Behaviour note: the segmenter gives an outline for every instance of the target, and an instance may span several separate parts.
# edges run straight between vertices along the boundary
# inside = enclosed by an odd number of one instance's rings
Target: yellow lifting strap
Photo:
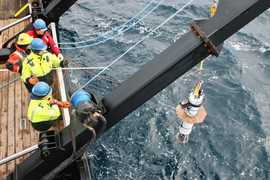
[[[21,14],[29,7],[30,3],[29,1],[28,3],[27,3],[15,13],[14,17],[16,18],[17,17]]]

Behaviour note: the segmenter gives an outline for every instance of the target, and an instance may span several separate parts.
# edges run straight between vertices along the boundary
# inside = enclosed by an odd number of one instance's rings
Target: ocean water
[[[252,179],[270,179],[270,105],[269,101],[270,95],[270,35],[270,10],[266,12],[241,30],[226,41],[223,50],[218,58],[210,57],[205,61],[203,73],[199,74],[196,66],[191,70],[139,108],[102,136],[89,150],[89,158],[91,162],[92,179],[97,180],[145,180],[157,180],[208,179],[213,180]],[[188,0],[131,0],[80,0],[60,19],[60,36],[61,42],[70,42],[74,44],[62,44],[64,54],[72,59],[72,67],[103,67],[109,64],[147,34],[150,30],[156,27],[188,2]],[[96,79],[87,85],[86,89],[95,93],[100,97],[109,93],[122,82],[165,49],[189,29],[189,25],[194,19],[208,17],[211,0],[195,0],[191,5],[187,7],[174,18],[158,30],[152,33],[150,37],[124,56]],[[174,108],[179,101],[186,97],[197,80],[203,80],[206,94],[205,106],[208,112],[207,118],[203,124],[195,126],[191,135],[189,143],[185,145],[177,144],[175,137],[178,131],[179,121],[175,115]],[[82,86],[90,79],[96,75],[100,70],[72,70],[71,77],[75,87]]]

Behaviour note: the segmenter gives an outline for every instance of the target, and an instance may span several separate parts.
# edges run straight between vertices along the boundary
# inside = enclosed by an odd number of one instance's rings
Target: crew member
[[[45,22],[45,21],[41,19],[38,19],[34,21],[33,25],[33,29],[27,32],[28,34],[34,38],[38,38],[42,39],[52,53],[58,56],[60,60],[63,60],[64,58],[60,51],[60,50],[54,40],[50,33],[49,34],[47,26]]]
[[[29,47],[31,43],[33,38],[29,35],[26,33],[21,33],[18,37],[18,38],[15,45],[16,50],[11,54],[10,55],[8,60],[5,65],[7,69],[8,69],[13,72],[20,73],[21,73],[22,69],[22,62],[24,58],[26,58],[27,55],[30,54],[30,50]]]
[[[181,102],[176,108],[176,113],[179,118],[181,121],[181,125],[179,129],[179,134],[177,135],[179,144],[180,143],[184,143],[183,144],[188,142],[189,136],[192,130],[193,125],[196,124],[202,123],[205,119],[207,115],[207,113],[205,109],[202,105],[205,95],[202,89],[201,88],[202,83],[198,82],[195,87],[194,90],[189,95],[188,99]]]
[[[33,128],[39,131],[45,131],[49,129],[53,125],[55,121],[59,119],[60,115],[61,115],[60,108],[69,108],[70,105],[69,102],[62,102],[52,98],[52,89],[47,83],[43,82],[38,82],[33,88],[31,94],[31,100],[29,105],[28,110],[27,116],[31,123]]]
[[[30,46],[31,50],[31,53],[27,56],[23,62],[21,78],[25,84],[30,93],[32,88],[38,81],[43,81],[49,84],[50,85],[52,85],[53,81],[53,76],[52,72],[53,68],[63,67],[65,64],[65,60],[60,60],[57,56],[46,51],[47,47],[45,43],[40,39],[38,38],[34,38]]]
[[[85,127],[89,129],[89,130],[92,134],[91,140],[94,141],[96,138],[96,136],[103,132],[106,128],[107,122],[105,118],[102,114],[102,110],[98,107],[96,100],[92,94],[90,94],[83,90],[78,90],[72,95],[71,99],[71,103],[74,108],[75,108],[76,112],[76,119],[78,119]]]

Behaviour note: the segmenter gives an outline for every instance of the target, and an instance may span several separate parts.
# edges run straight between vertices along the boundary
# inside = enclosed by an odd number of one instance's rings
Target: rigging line
[[[162,0],[152,9],[139,20],[136,22],[131,25],[133,26],[128,26],[127,28],[120,32],[112,36],[98,42],[86,45],[81,46],[69,47],[60,47],[60,49],[74,49],[87,48],[91,47],[96,46],[105,42],[109,40],[115,39],[114,38],[119,36],[133,27],[146,17],[150,14],[156,9],[157,9],[164,0]],[[87,40],[84,42],[88,42]]]
[[[0,85],[0,90],[1,90],[6,87],[9,86],[9,85],[14,83],[18,81],[19,79],[20,81],[20,77],[18,77],[9,82],[1,86]]]
[[[119,31],[119,29],[122,29],[135,19],[139,19],[138,18],[141,13],[142,15],[144,11],[153,4],[155,0],[151,0],[153,1],[148,2],[144,8],[142,10],[129,20],[123,24],[117,27],[113,28],[111,29],[113,30],[108,31],[104,34],[102,35],[106,35],[110,33],[111,32],[115,31]],[[94,35],[98,35],[98,33],[94,34],[87,33],[85,34],[81,34],[84,35],[89,35],[93,36]]]
[[[106,68],[101,66],[102,67],[96,67],[92,66],[94,67],[68,67],[60,68],[62,67],[56,68],[51,68],[54,70],[60,69],[65,70],[98,70]],[[0,69],[0,72],[9,72],[9,70],[7,69]]]
[[[58,69],[67,70],[98,70],[106,68],[104,67],[67,67],[63,68],[53,68],[54,70]]]
[[[113,32],[118,31],[125,27],[125,26],[131,22],[136,19],[147,10],[147,8],[151,6],[155,0],[151,0],[144,8],[133,17],[123,24],[117,27],[112,29],[113,30],[108,31],[102,35],[104,36],[102,37],[107,37],[105,36]],[[58,43],[63,45],[72,44],[78,44],[83,43],[82,41],[79,41],[75,42],[64,42]],[[98,37],[96,38],[89,39],[86,41],[93,41],[98,39]]]
[[[149,37],[150,35],[161,27],[173,18],[179,13],[182,11],[194,1],[195,0],[191,0],[187,3],[181,8],[168,18],[164,21],[158,26],[150,31],[149,33],[136,43],[132,46],[125,52],[114,60],[107,66],[93,77],[89,80],[82,86],[77,90],[79,90],[84,88],[90,83],[103,73],[105,71],[109,68],[119,60],[125,55],[139,44]]]

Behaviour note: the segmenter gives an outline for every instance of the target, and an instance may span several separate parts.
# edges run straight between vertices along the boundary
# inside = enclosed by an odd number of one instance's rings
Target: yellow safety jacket
[[[52,105],[50,104],[48,99],[44,99],[38,100],[32,99],[29,104],[27,116],[29,120],[33,123],[38,123],[42,122],[51,121],[55,120],[59,118],[61,114],[59,107],[56,105]]]
[[[25,83],[26,81],[26,80],[32,76],[40,77],[44,76],[48,74],[52,71],[53,68],[57,68],[60,67],[60,59],[55,55],[48,52],[47,52],[42,55],[38,55],[32,52],[23,60],[22,71],[21,78]]]

